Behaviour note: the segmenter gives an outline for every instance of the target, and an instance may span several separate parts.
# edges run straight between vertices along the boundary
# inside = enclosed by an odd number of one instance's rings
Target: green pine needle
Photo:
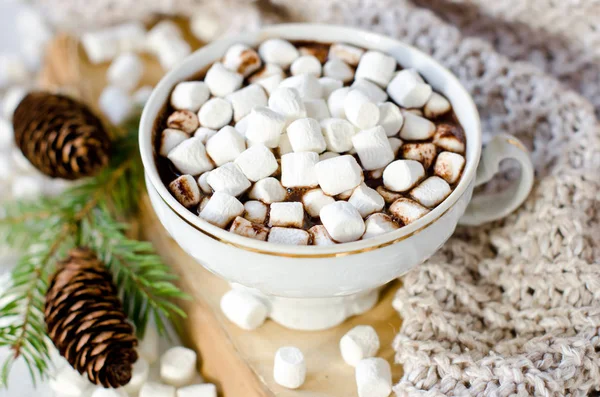
[[[57,263],[66,257],[69,250],[78,246],[85,246],[93,249],[110,270],[119,289],[125,311],[140,337],[144,335],[148,322],[153,319],[162,335],[166,333],[166,321],[176,321],[186,315],[172,300],[189,299],[174,283],[176,278],[155,252],[151,244],[131,239],[127,234],[127,220],[137,213],[140,193],[144,191],[143,170],[137,148],[137,119],[125,127],[124,136],[112,145],[115,149],[110,165],[95,177],[86,180],[65,192],[59,199],[44,199],[25,202],[12,202],[0,207],[0,243],[24,252],[11,274],[10,287],[0,295],[0,346],[8,346],[14,353],[0,367],[0,385],[6,386],[12,366],[17,358],[24,359],[34,383],[47,377],[51,365],[44,316],[45,296],[50,278],[56,269]]]

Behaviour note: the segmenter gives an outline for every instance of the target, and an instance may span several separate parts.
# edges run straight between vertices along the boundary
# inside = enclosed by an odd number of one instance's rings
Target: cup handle
[[[494,137],[484,149],[475,179],[475,187],[490,181],[498,172],[501,161],[510,158],[518,161],[521,169],[520,177],[504,190],[493,194],[474,195],[459,223],[463,225],[479,225],[505,217],[517,209],[527,198],[532,189],[534,180],[534,167],[527,148],[517,139],[512,136],[503,134]]]

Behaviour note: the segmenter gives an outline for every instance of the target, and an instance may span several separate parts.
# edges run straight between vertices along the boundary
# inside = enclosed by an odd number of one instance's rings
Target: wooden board
[[[307,396],[320,397],[357,396],[354,375],[354,369],[343,362],[338,347],[339,340],[349,329],[360,324],[369,324],[375,327],[379,334],[382,348],[379,355],[393,364],[394,353],[391,344],[401,325],[401,320],[391,304],[400,282],[394,282],[383,290],[381,300],[375,308],[366,314],[352,318],[336,328],[324,331],[312,332],[291,331],[271,321],[253,332],[241,330],[224,318],[219,309],[220,298],[229,288],[227,283],[206,270],[192,258],[185,254],[170,237],[153,212],[148,199],[144,197],[142,205],[141,228],[163,258],[181,278],[180,286],[193,297],[193,301],[181,303],[189,316],[184,323],[182,339],[198,351],[201,358],[201,371],[206,380],[217,384],[222,395],[226,397],[270,397],[274,396],[291,397]],[[91,65],[75,39],[64,35],[56,38],[49,48],[46,64],[40,76],[41,84],[49,89],[65,91],[79,97],[94,106],[105,84],[106,65]],[[297,391],[288,390],[275,384],[272,375],[273,357],[278,348],[287,345],[297,346],[304,352],[308,366],[306,383]],[[146,69],[141,85],[155,85],[164,72],[153,58],[145,57]],[[402,374],[401,366],[393,365],[393,378],[395,383]]]

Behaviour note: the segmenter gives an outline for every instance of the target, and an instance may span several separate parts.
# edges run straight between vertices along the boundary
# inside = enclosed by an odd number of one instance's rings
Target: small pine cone
[[[138,357],[136,350],[137,342],[132,325],[128,322],[110,273],[93,252],[85,248],[78,248],[71,251],[68,258],[59,264],[59,268],[51,280],[46,297],[45,316],[48,334],[62,356],[81,374],[87,374],[89,380],[95,384],[115,388],[125,385],[130,381],[132,374],[132,367]]]
[[[86,105],[65,96],[39,92],[27,94],[15,111],[13,118],[15,141],[27,159],[38,169],[43,173],[51,177],[73,180],[92,175],[108,164],[109,158],[110,138],[99,118],[94,115]]]

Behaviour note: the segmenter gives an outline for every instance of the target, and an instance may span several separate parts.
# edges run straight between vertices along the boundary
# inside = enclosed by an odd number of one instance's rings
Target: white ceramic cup
[[[197,51],[168,73],[156,87],[143,112],[139,134],[141,154],[145,169],[147,188],[154,208],[161,222],[180,246],[206,268],[227,280],[238,288],[247,288],[270,304],[270,318],[293,329],[322,329],[337,325],[348,317],[368,310],[377,302],[379,288],[423,262],[437,251],[452,234],[459,223],[474,225],[501,218],[513,211],[526,199],[533,185],[533,167],[526,148],[514,137],[502,135],[496,137],[481,151],[482,139],[479,115],[471,97],[453,74],[429,56],[413,47],[393,39],[353,28],[310,24],[287,24],[268,27],[260,31],[227,38],[208,45]],[[300,246],[278,245],[243,237],[219,228],[203,220],[177,202],[160,179],[155,160],[153,133],[155,122],[176,83],[189,78],[221,58],[233,43],[245,43],[254,47],[268,38],[281,38],[291,40],[311,40],[328,43],[344,42],[368,49],[378,50],[395,57],[403,68],[416,68],[434,89],[448,98],[466,135],[466,165],[458,186],[446,200],[421,219],[396,231],[365,240],[330,246]],[[490,180],[497,171],[499,163],[506,158],[517,159],[521,168],[520,178],[508,189],[498,194],[472,198],[474,187]]]

